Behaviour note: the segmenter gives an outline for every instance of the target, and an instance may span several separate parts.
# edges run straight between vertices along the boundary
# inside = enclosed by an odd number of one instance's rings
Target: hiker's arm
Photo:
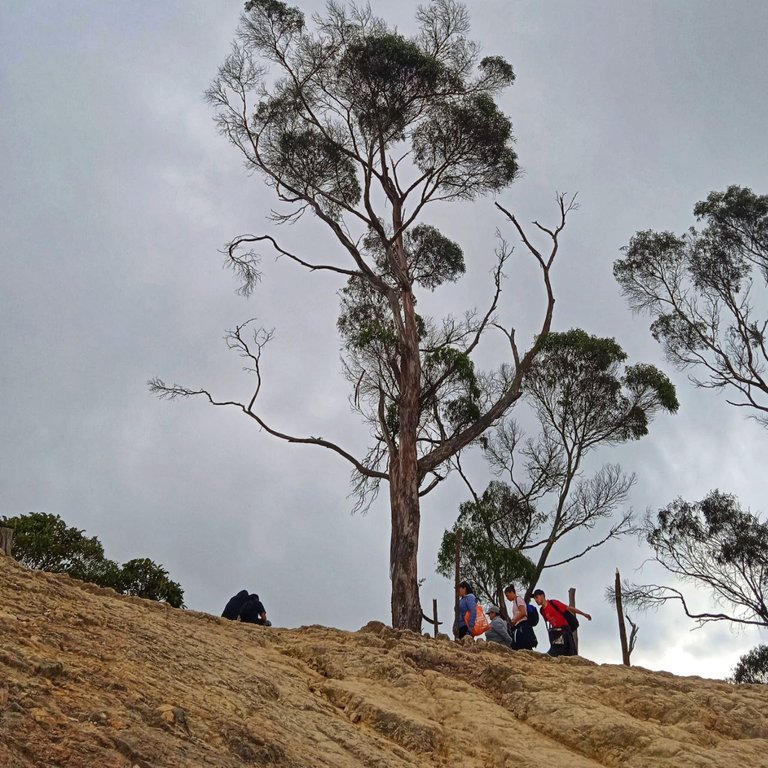
[[[527,618],[527,609],[521,607],[515,602],[515,610],[511,620],[513,624],[516,624],[523,619]]]
[[[568,609],[572,613],[584,616],[588,621],[591,621],[591,615],[580,610],[572,606],[569,606]]]

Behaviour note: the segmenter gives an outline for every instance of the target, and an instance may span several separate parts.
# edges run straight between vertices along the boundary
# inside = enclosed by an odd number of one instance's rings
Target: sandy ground
[[[733,686],[723,682],[592,663],[581,658],[551,659],[538,653],[512,652],[498,646],[435,640],[372,623],[354,634],[316,626],[290,630],[244,625],[116,594],[60,576],[27,570],[0,555],[0,767],[61,766],[72,768],[161,768],[210,766],[371,767],[439,766],[540,768],[728,766],[768,766],[768,686]]]

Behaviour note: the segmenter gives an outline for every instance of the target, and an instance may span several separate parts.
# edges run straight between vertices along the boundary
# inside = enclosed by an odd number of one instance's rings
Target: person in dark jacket
[[[241,590],[228,601],[221,615],[223,618],[231,620],[237,620],[242,606],[247,601],[249,594],[247,590]]]
[[[260,600],[258,594],[251,594],[240,609],[239,616],[241,622],[263,625],[268,625],[266,612],[263,604]]]

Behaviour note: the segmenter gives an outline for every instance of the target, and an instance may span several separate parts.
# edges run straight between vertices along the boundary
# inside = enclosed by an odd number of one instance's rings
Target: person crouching
[[[500,610],[496,605],[487,605],[486,612],[490,621],[490,627],[485,633],[485,637],[486,641],[500,644],[511,648],[513,644],[512,639],[508,633],[506,621],[501,615]]]

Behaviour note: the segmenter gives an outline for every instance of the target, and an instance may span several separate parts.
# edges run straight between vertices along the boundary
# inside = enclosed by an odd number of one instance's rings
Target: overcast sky
[[[245,172],[238,154],[217,133],[203,92],[227,53],[242,5],[240,0],[139,2],[5,0],[0,9],[0,218],[0,515],[50,511],[101,539],[110,558],[152,557],[183,585],[188,607],[218,614],[229,597],[242,588],[259,592],[274,623],[285,626],[317,623],[351,629],[389,617],[389,520],[385,492],[367,515],[350,516],[348,467],[332,453],[273,441],[242,415],[196,402],[161,403],[146,390],[150,376],[211,389],[223,398],[248,398],[251,381],[222,340],[225,330],[253,316],[277,333],[266,353],[261,411],[278,429],[323,436],[363,452],[366,432],[349,411],[335,327],[339,281],[266,259],[264,279],[250,300],[237,296],[234,276],[223,269],[220,247],[237,233],[274,231],[266,217],[274,201],[260,179]],[[575,326],[618,340],[633,360],[662,366],[679,386],[680,414],[659,417],[644,440],[596,455],[595,461],[619,461],[639,478],[631,497],[636,511],[660,508],[679,495],[694,501],[716,487],[736,494],[745,506],[764,512],[765,431],[713,393],[697,391],[666,364],[643,319],[631,315],[611,275],[611,265],[637,229],[683,230],[693,223],[692,207],[710,191],[738,183],[768,193],[768,153],[765,149],[768,6],[763,0],[723,3],[718,0],[469,0],[475,40],[513,63],[518,79],[501,102],[514,124],[523,176],[498,198],[524,220],[554,221],[554,191],[578,192],[582,208],[569,221],[554,276],[557,330]],[[693,632],[691,623],[672,608],[639,617],[640,634],[633,662],[646,667],[711,676],[727,676],[742,653],[766,637],[717,625]],[[641,581],[652,572],[638,570],[649,552],[628,540],[546,575],[542,587],[561,599],[575,585],[580,606],[596,618],[581,634],[582,653],[599,662],[620,661],[615,612],[602,596],[618,565],[628,578]],[[486,198],[470,206],[444,206],[428,215],[465,249],[469,272],[462,283],[429,299],[432,310],[458,312],[486,301],[496,227],[514,243],[514,235]],[[420,559],[423,605],[435,597],[449,623],[453,585],[433,572],[439,541],[467,494],[459,482],[451,479],[424,501]],[[542,301],[535,271],[518,247],[504,299],[504,319],[524,330],[532,328]],[[309,221],[279,234],[306,256],[331,254],[332,243]],[[407,34],[413,27],[413,3],[389,0],[372,7]],[[481,461],[471,460],[473,479],[481,489],[490,478]],[[301,9],[317,11],[322,4],[307,0]]]

